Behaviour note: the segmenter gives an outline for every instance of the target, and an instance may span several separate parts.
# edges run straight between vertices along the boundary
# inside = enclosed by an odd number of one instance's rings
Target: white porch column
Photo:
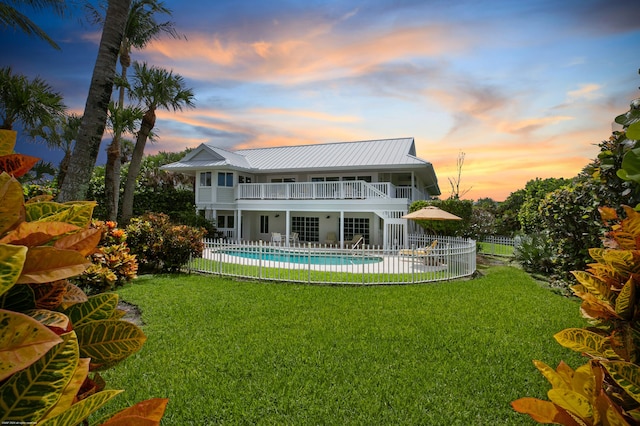
[[[343,249],[344,247],[344,241],[345,237],[344,230],[344,212],[342,209],[340,212],[340,228],[339,232],[340,236],[340,248]]]
[[[242,228],[242,222],[241,224],[242,218],[242,211],[243,210],[239,209],[234,212],[237,216],[235,222],[236,225],[235,228],[236,239],[238,242],[242,240],[241,230]]]
[[[286,245],[289,246],[290,236],[290,210],[286,210],[285,213],[285,237]]]

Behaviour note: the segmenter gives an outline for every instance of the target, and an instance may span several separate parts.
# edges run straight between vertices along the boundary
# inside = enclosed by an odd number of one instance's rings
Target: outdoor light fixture
[[[330,215],[327,215],[326,218],[329,219],[330,219]]]
[[[279,216],[279,214],[275,214],[275,217],[278,218]]]

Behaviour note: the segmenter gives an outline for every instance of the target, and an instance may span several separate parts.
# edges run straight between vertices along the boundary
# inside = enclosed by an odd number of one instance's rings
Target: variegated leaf
[[[0,155],[7,155],[13,153],[17,138],[17,131],[13,130],[5,129],[0,129]]]
[[[35,362],[54,346],[63,341],[60,337],[38,321],[24,314],[5,310],[0,310],[0,352],[0,382],[12,374],[27,367]]]
[[[78,344],[75,333],[71,332],[62,336],[63,342],[53,347],[43,356],[29,367],[10,376],[0,387],[0,421],[32,422],[36,422],[44,416],[55,404],[72,377],[78,362]]]
[[[24,221],[24,198],[21,184],[14,178],[5,173],[0,173],[0,235],[2,235],[17,225],[19,222]]]
[[[75,304],[68,309],[64,311],[69,317],[76,328],[81,325],[93,321],[104,320],[111,319],[118,304],[118,295],[115,293],[102,293],[88,298],[87,302]]]
[[[87,228],[90,222],[96,202],[77,202],[69,203],[39,202],[41,203],[27,204],[25,206],[27,221],[63,222],[75,225],[81,228]]]
[[[139,350],[144,344],[146,337],[140,328],[126,321],[116,320],[105,320],[103,321],[94,321],[82,324],[75,329],[80,345],[80,350],[81,356],[91,358],[91,369],[95,370],[111,366],[121,361]]]
[[[536,367],[550,383],[553,388],[568,388],[570,383],[571,382],[566,382],[562,376],[558,374],[558,372],[554,370],[542,361],[534,360],[534,364]]]
[[[25,314],[29,316],[45,326],[58,328],[63,330],[66,332],[70,331],[70,321],[68,317],[63,313],[50,310],[46,309],[34,309],[25,312]]]
[[[27,247],[3,244],[0,244],[0,296],[8,290],[16,283],[23,269],[23,266],[26,260],[27,251]]]
[[[8,244],[21,245],[32,247],[46,244],[55,238],[65,234],[79,229],[77,226],[59,222],[22,222],[14,229],[5,235],[0,241],[0,243]]]
[[[74,426],[79,424],[91,414],[96,411],[114,397],[123,392],[122,390],[106,390],[90,396],[89,397],[78,402],[62,413],[54,417],[48,419],[38,424],[38,426]]]
[[[23,312],[27,310],[36,308],[34,293],[31,286],[23,285],[18,285],[12,287],[6,292],[0,296],[0,309],[4,309],[19,312]]]
[[[577,368],[573,376],[570,388],[579,393],[590,400],[595,399],[597,392],[596,393],[597,387],[590,362]]]
[[[552,389],[548,391],[548,397],[553,403],[578,417],[578,418],[586,420],[591,420],[594,416],[592,404],[589,401],[589,399],[577,392],[567,389]]]
[[[601,362],[611,377],[615,380],[617,384],[625,390],[628,394],[630,396],[637,401],[640,402],[640,366],[629,362],[621,361],[610,361],[606,362]]]
[[[536,421],[540,423],[553,423],[571,426],[582,426],[576,421],[563,409],[551,402],[541,400],[534,398],[524,397],[510,403],[516,412],[527,414]]]
[[[90,228],[92,229],[85,229],[81,231],[61,238],[54,243],[54,247],[62,249],[75,250],[82,254],[83,256],[87,256],[95,252],[95,250],[101,239],[101,229]]]
[[[88,299],[87,295],[78,287],[76,285],[72,284],[67,281],[66,290],[63,296],[62,300],[60,304],[60,308],[64,310],[75,304],[80,303],[86,302]]]
[[[54,417],[62,413],[72,406],[78,393],[80,390],[88,375],[89,371],[90,360],[87,358],[80,358],[76,369],[71,379],[65,388],[60,398],[53,408],[49,411],[43,419],[44,420]]]
[[[140,402],[132,406],[117,413],[106,422],[101,425],[104,426],[114,426],[137,425],[147,425],[151,426],[155,425],[159,425],[165,411],[168,399],[164,398],[155,398]]]
[[[40,158],[22,154],[9,154],[0,156],[0,172],[5,172],[14,177],[18,178],[26,174],[40,159]]]
[[[42,284],[33,284],[29,286],[33,291],[35,298],[37,308],[52,310],[57,309],[60,305],[67,290],[68,281],[66,280],[59,280]]]
[[[593,295],[601,300],[612,301],[612,295],[608,285],[599,278],[583,271],[573,271],[572,273],[578,281],[585,288]]]
[[[77,252],[69,250],[62,250],[52,247],[33,247],[28,250],[26,259],[22,273],[18,279],[17,283],[45,283],[59,280],[75,276],[81,274],[90,264],[87,259]]]
[[[627,320],[631,319],[634,313],[636,297],[635,285],[634,281],[631,276],[624,286],[617,298],[615,308],[618,315],[623,318]]]
[[[554,335],[559,344],[563,346],[578,352],[583,352],[598,358],[614,359],[617,360],[621,358],[618,355],[612,348],[607,338],[592,332],[588,330],[576,328],[570,328],[562,331]]]

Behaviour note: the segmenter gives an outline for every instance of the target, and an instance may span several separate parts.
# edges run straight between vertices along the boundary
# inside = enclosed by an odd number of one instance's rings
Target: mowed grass
[[[354,287],[244,282],[196,275],[142,277],[119,291],[121,298],[140,307],[148,340],[142,350],[103,374],[110,388],[127,390],[108,405],[101,415],[152,397],[170,398],[163,425],[255,424],[272,425],[511,425],[534,424],[528,417],[514,412],[508,403],[525,395],[544,399],[549,386],[531,363],[536,358],[554,367],[563,359],[575,368],[586,360],[557,344],[552,335],[565,328],[583,326],[578,303],[544,289],[523,272],[513,267],[496,267],[479,279],[423,285]]]

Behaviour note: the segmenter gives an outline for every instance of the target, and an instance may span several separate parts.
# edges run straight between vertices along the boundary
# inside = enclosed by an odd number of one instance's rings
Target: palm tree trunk
[[[120,169],[121,161],[119,135],[115,135],[107,150],[107,161],[105,167],[105,203],[107,220],[116,221],[118,212],[119,201]]]
[[[107,150],[107,161],[105,167],[105,192],[107,220],[116,221],[118,214],[120,191],[121,150],[120,145],[121,134],[116,133],[112,141]],[[122,81],[126,81],[127,75],[127,69],[130,65],[131,61],[125,42],[123,41],[120,48],[120,53],[121,75]],[[119,96],[117,108],[121,110],[124,106],[125,89],[124,85],[119,88]]]
[[[116,65],[124,30],[132,0],[109,0],[105,22],[82,121],[70,163],[68,172],[58,197],[58,201],[68,201],[85,199],[93,168],[97,159],[106,122],[108,108],[116,72]]]
[[[156,117],[155,112],[155,108],[151,107],[144,115],[132,155],[126,180],[122,203],[122,212],[120,221],[122,225],[127,224],[133,215],[133,205],[136,182],[141,169],[143,155],[146,142],[151,132],[155,125]]]

